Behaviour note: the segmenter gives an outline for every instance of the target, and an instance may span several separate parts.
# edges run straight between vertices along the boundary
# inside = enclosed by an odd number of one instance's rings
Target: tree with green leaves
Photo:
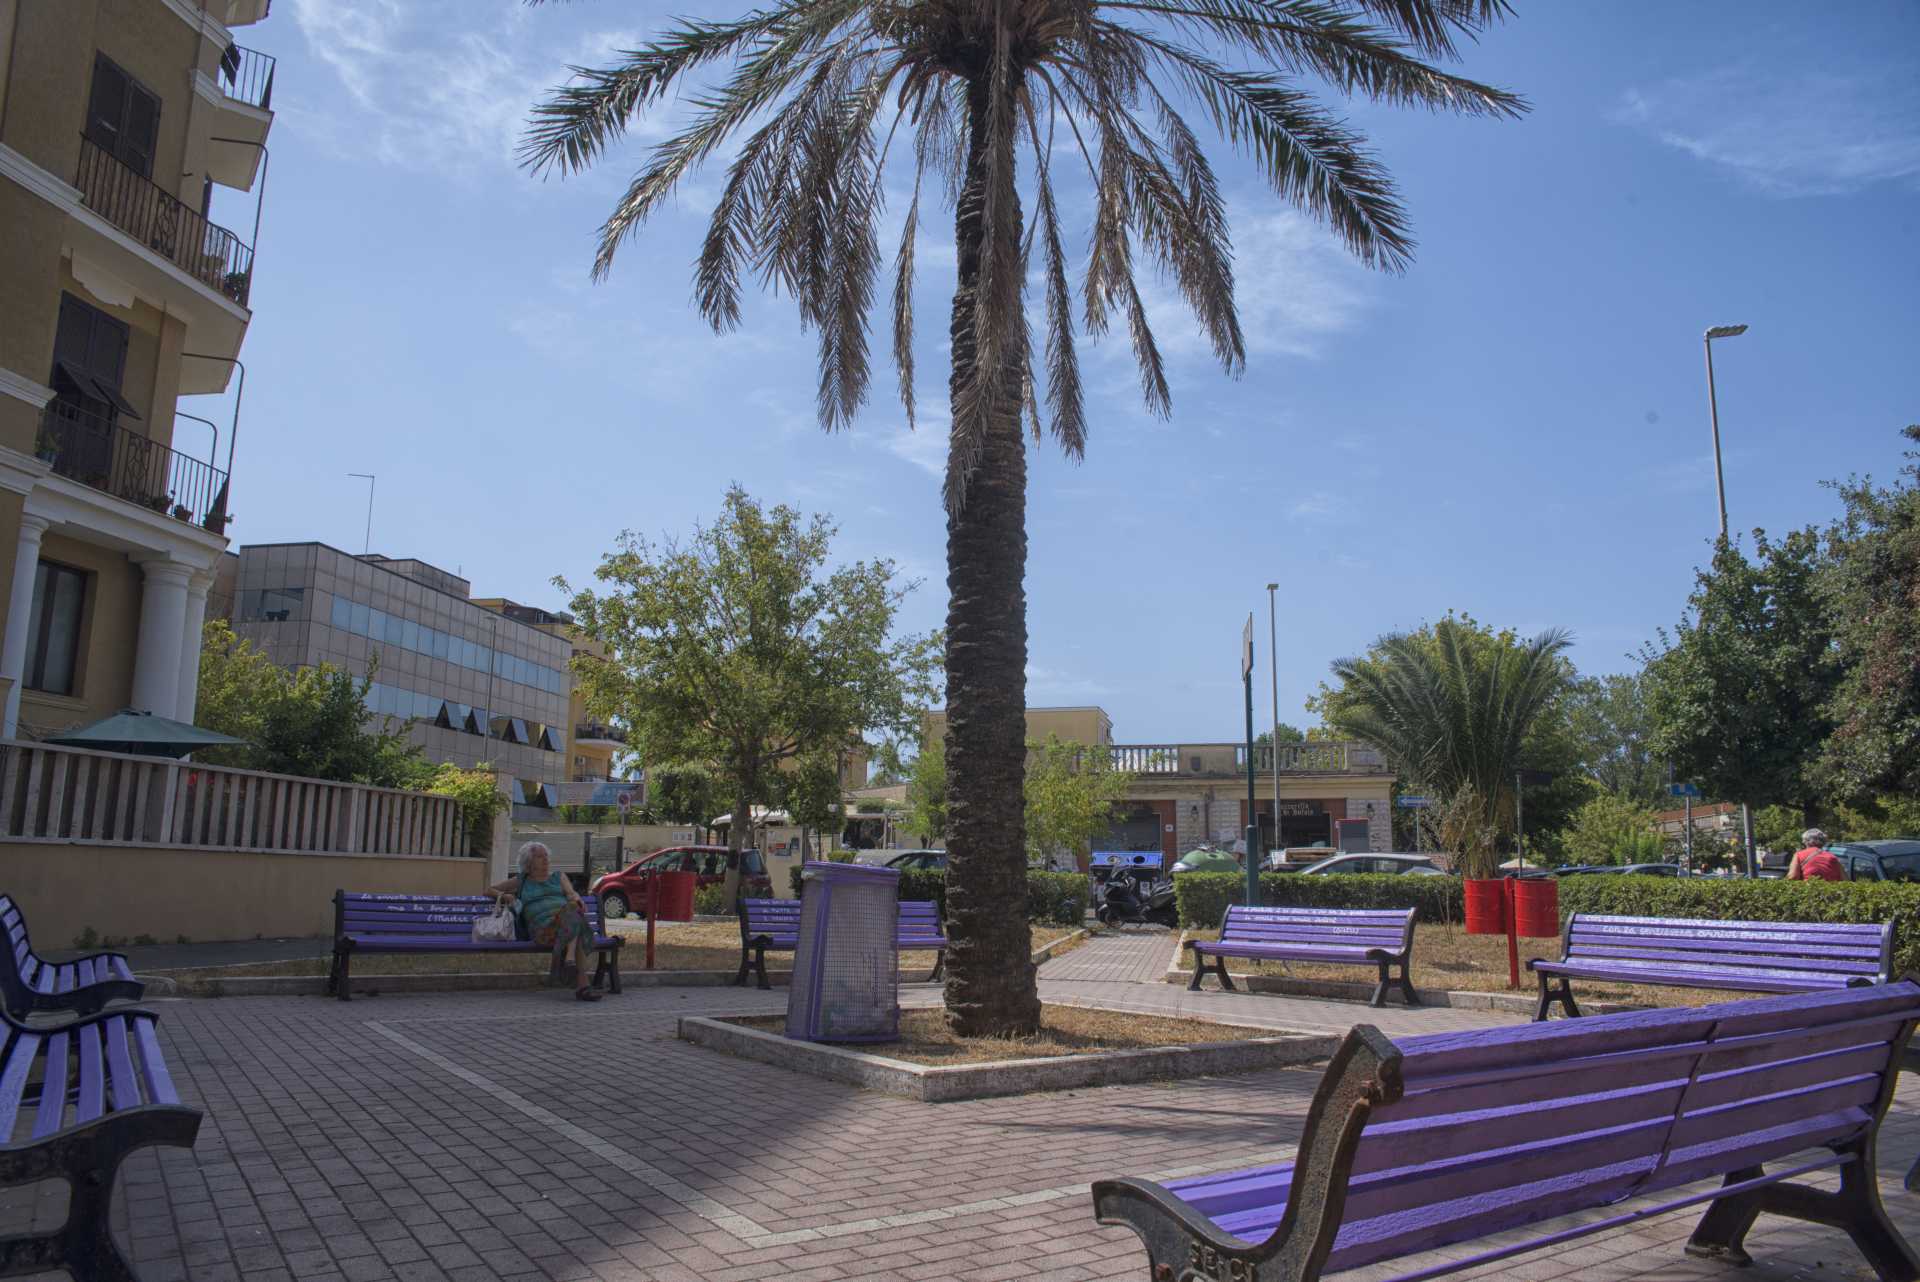
[[[662,823],[695,827],[704,834],[722,804],[720,781],[704,762],[669,762],[648,770],[646,774],[647,809]]]
[[[1836,797],[1854,804],[1870,802],[1876,794],[1920,796],[1920,451],[1910,450],[1899,481],[1891,488],[1876,487],[1869,477],[1835,485],[1846,509],[1826,534],[1827,564],[1821,578],[1821,594],[1830,617],[1841,670],[1828,715],[1834,729],[1821,754],[1818,775]],[[1920,424],[1904,428],[1905,439],[1920,446]]]
[[[572,662],[592,716],[621,719],[643,760],[710,762],[731,809],[726,899],[738,898],[739,854],[749,837],[753,806],[776,800],[781,765],[818,753],[835,753],[867,731],[906,733],[933,697],[939,640],[928,635],[893,636],[898,607],[912,584],[898,584],[891,560],[861,561],[827,570],[835,528],[825,516],[806,517],[784,504],[768,510],[735,485],[726,493],[720,518],[684,543],[672,539],[658,546],[628,531],[595,572],[603,587],[574,592],[570,605],[579,633],[606,646],[606,657],[580,652]]]
[[[657,145],[602,227],[594,274],[604,276],[621,244],[672,197],[682,179],[724,148],[732,155],[694,274],[700,314],[722,332],[739,324],[744,276],[795,296],[802,324],[819,332],[818,418],[829,431],[850,426],[870,390],[869,315],[876,302],[887,160],[900,154],[911,178],[890,297],[891,344],[909,427],[914,426],[913,281],[924,177],[954,213],[956,276],[949,321],[947,698],[950,772],[947,1018],[961,1035],[1032,1033],[1040,1014],[1021,907],[1026,891],[1020,789],[1024,749],[1026,428],[1046,426],[1068,457],[1082,456],[1089,430],[1076,344],[1074,296],[1052,163],[1089,174],[1093,213],[1079,312],[1086,333],[1127,329],[1149,407],[1170,415],[1169,381],[1136,279],[1143,258],[1168,273],[1226,371],[1244,368],[1225,196],[1179,103],[1195,103],[1221,134],[1248,154],[1282,200],[1322,218],[1366,264],[1397,271],[1410,260],[1413,237],[1391,180],[1358,133],[1300,87],[1304,75],[1377,101],[1495,117],[1519,116],[1523,100],[1435,66],[1507,12],[1501,0],[775,0],[737,20],[684,20],[606,69],[583,69],[535,109],[523,156],[535,173],[587,170],[641,117],[691,88],[692,118]],[[1041,281],[1043,340],[1031,341],[1024,298],[1030,273]]]
[[[1651,743],[1654,727],[1648,708],[1644,674],[1638,672],[1577,679],[1568,689],[1561,709],[1583,772],[1608,793],[1639,806],[1657,806],[1668,796],[1665,764],[1655,755]]]
[[[1554,706],[1570,680],[1570,667],[1562,656],[1571,639],[1563,630],[1550,630],[1525,643],[1505,644],[1468,621],[1447,616],[1424,633],[1391,635],[1378,642],[1375,655],[1337,661],[1332,670],[1341,685],[1322,700],[1327,720],[1345,734],[1378,747],[1406,782],[1457,806],[1456,794],[1471,795],[1480,823],[1467,847],[1469,876],[1491,876],[1494,853],[1482,834],[1513,831],[1516,772],[1529,765],[1523,750],[1536,723]]]
[[[1133,775],[1114,766],[1108,750],[1049,735],[1045,741],[1029,741],[1024,781],[1025,823],[1028,861],[1043,866],[1056,854],[1076,855],[1109,829],[1114,805],[1124,799]]]
[[[1655,816],[1651,809],[1612,792],[1602,791],[1579,809],[1563,840],[1564,853],[1573,863],[1593,866],[1655,862],[1662,860],[1665,846],[1656,829]]]
[[[926,843],[945,840],[947,819],[947,779],[944,737],[929,736],[910,765],[907,781],[905,828]]]
[[[1645,648],[1648,704],[1654,730],[1648,745],[1657,756],[1671,762],[1678,777],[1697,782],[1710,796],[1758,806],[1786,805],[1802,813],[1802,827],[1816,823],[1823,799],[1816,766],[1831,729],[1829,708],[1842,671],[1820,594],[1821,546],[1813,530],[1801,530],[1776,541],[1757,530],[1755,556],[1751,560],[1729,541],[1719,540],[1710,566],[1698,572],[1687,613],[1671,635],[1662,629],[1655,645]]]
[[[436,772],[409,737],[406,724],[370,713],[365,702],[378,668],[377,654],[369,659],[367,674],[359,678],[328,663],[291,670],[279,666],[220,619],[205,624],[194,724],[245,740],[246,744],[201,751],[196,760],[276,773],[394,788],[418,788]]]
[[[827,830],[839,832],[844,812],[838,752],[816,749],[801,753],[779,776],[776,801],[788,814],[793,823],[800,827],[803,854],[810,854],[809,833],[817,835]],[[812,848],[825,849],[827,842],[816,839]]]

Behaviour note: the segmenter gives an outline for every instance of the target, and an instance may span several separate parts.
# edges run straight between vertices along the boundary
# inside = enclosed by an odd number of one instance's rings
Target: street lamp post
[[[1730,537],[1725,491],[1712,352],[1712,341],[1740,336],[1748,330],[1747,324],[1713,326],[1704,333],[1703,343],[1705,350],[1718,505],[1720,542],[1726,543]],[[1757,876],[1756,857],[1753,843],[1750,804],[1742,800],[1741,807],[1743,852],[1746,875],[1751,879]]]
[[[1268,583],[1267,588],[1269,595],[1270,625],[1270,666],[1272,686],[1272,720],[1271,762],[1273,778],[1273,840],[1275,849],[1284,849],[1281,843],[1280,794],[1279,714],[1277,676],[1277,618],[1275,600],[1278,583]]]

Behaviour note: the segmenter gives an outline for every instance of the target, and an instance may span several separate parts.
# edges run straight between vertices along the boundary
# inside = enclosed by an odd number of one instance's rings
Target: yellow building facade
[[[0,438],[0,687],[5,691],[3,735],[32,737],[71,728],[129,706],[190,722],[196,697],[201,628],[216,564],[227,543],[231,430],[222,455],[214,442],[221,427],[189,420],[175,440],[177,398],[227,389],[251,317],[252,245],[208,216],[216,186],[245,192],[259,180],[271,118],[273,61],[236,43],[231,31],[265,18],[269,0],[0,0]]]

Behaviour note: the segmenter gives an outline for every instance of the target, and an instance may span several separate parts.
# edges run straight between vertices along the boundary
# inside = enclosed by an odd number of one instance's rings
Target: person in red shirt
[[[1787,880],[1811,880],[1842,881],[1846,879],[1844,870],[1838,858],[1824,848],[1828,838],[1820,829],[1808,829],[1802,835],[1803,848],[1793,856],[1786,876]]]

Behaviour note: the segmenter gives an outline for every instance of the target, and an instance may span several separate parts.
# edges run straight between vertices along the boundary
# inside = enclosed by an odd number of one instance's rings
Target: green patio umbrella
[[[1242,868],[1238,860],[1231,852],[1201,848],[1186,853],[1179,861],[1185,870],[1208,872],[1237,872]]]
[[[55,745],[147,756],[182,757],[201,748],[246,742],[234,737],[137,710],[125,709],[102,720],[67,734],[49,738],[46,742]]]

